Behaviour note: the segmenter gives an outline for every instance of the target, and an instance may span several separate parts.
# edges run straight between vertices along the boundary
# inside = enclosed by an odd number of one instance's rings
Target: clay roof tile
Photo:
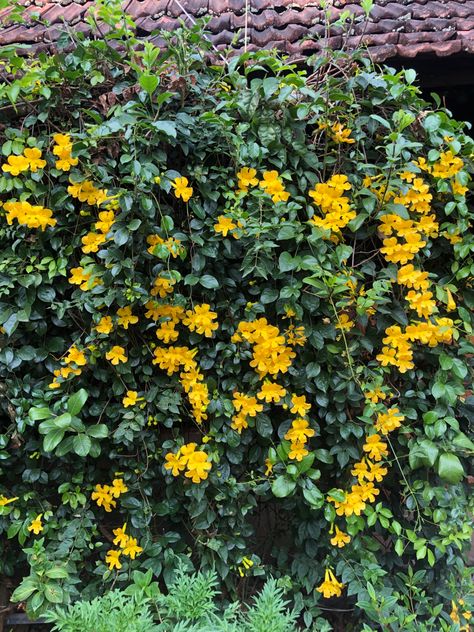
[[[474,0],[377,0],[369,18],[366,22],[359,0],[332,0],[330,15],[331,26],[328,39],[323,41],[325,16],[318,0],[123,0],[123,6],[136,22],[141,38],[161,28],[170,31],[178,27],[180,18],[190,26],[198,17],[209,16],[208,30],[210,38],[218,49],[244,48],[244,28],[248,34],[248,50],[262,48],[275,48],[296,56],[313,53],[324,45],[342,46],[342,30],[334,24],[342,12],[348,10],[356,17],[345,44],[356,46],[362,39],[374,59],[382,61],[395,56],[411,58],[420,55],[448,56],[463,51],[470,54],[474,53]],[[39,49],[51,48],[66,24],[73,26],[73,30],[88,32],[86,13],[94,4],[94,0],[22,0],[25,6],[26,18],[24,25],[9,25],[5,22],[9,9],[0,10],[0,44],[28,43]]]

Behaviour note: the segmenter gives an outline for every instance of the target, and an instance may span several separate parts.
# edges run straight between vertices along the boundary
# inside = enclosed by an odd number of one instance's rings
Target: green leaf
[[[305,499],[308,503],[313,509],[318,509],[322,507],[324,503],[324,496],[319,489],[315,485],[309,489],[303,489],[303,495]]]
[[[435,443],[429,440],[423,440],[410,448],[409,459],[409,463],[412,470],[422,466],[433,467],[439,454],[439,450]]]
[[[165,120],[160,121],[152,122],[152,126],[158,131],[162,132],[169,137],[176,138],[177,134],[175,121]]]
[[[199,280],[200,284],[204,287],[208,289],[215,289],[219,287],[219,284],[217,280],[214,276],[208,275],[203,275]]]
[[[88,394],[85,389],[81,389],[75,393],[70,396],[67,402],[67,409],[71,416],[75,416],[81,411],[88,398]]]
[[[39,408],[32,408],[30,409],[28,414],[30,419],[34,421],[42,420],[45,419],[49,418],[53,415],[48,407],[41,407]]]
[[[404,71],[405,77],[405,79],[408,84],[412,84],[415,81],[416,77],[416,72],[415,70],[410,68],[411,69],[407,69]]]
[[[466,450],[473,451],[474,451],[474,443],[463,433],[458,433],[460,434],[456,435],[452,442],[455,446]]]
[[[30,597],[34,591],[39,589],[35,579],[31,578],[25,578],[22,582],[14,591],[10,598],[11,601],[14,602],[24,601]]]
[[[45,452],[49,452],[53,451],[56,446],[60,443],[64,436],[65,432],[63,429],[58,428],[49,432],[48,434],[44,436],[43,443],[43,448]]]
[[[281,475],[276,478],[272,485],[272,491],[274,495],[279,498],[283,498],[289,496],[294,490],[296,486],[296,482],[292,480],[292,479],[285,475]]]
[[[159,77],[155,75],[145,73],[140,75],[138,80],[141,87],[150,95],[155,91],[159,84]]]
[[[285,272],[293,270],[297,267],[297,261],[293,258],[291,254],[287,252],[280,253],[279,262],[279,268],[280,272]]]
[[[261,294],[260,297],[260,302],[263,304],[269,304],[277,300],[279,293],[277,289],[271,288],[265,288]]]
[[[444,453],[439,458],[437,469],[439,476],[448,482],[454,484],[460,482],[464,476],[464,470],[461,461],[455,454],[449,453]]]
[[[338,502],[344,502],[346,498],[346,496],[345,492],[339,489],[333,488],[327,492],[327,496],[332,498],[333,499]]]
[[[95,438],[99,439],[100,438],[106,438],[108,435],[108,427],[104,424],[95,424],[97,425],[90,426],[86,431],[89,436]]]
[[[69,574],[66,568],[57,566],[45,571],[45,575],[50,578],[53,579],[65,579],[69,577]]]
[[[91,439],[85,433],[81,433],[74,437],[73,442],[73,449],[76,454],[80,456],[86,456],[89,454],[92,444]]]
[[[403,539],[398,538],[395,544],[395,549],[396,553],[400,556],[402,556],[404,549]]]
[[[47,600],[51,603],[55,603],[57,604],[62,603],[63,599],[63,592],[60,586],[47,584],[44,589],[44,594]]]

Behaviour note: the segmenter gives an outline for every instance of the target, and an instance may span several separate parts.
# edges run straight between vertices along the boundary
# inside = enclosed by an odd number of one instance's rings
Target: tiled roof
[[[293,56],[307,55],[318,50],[325,33],[324,16],[319,0],[124,0],[123,6],[136,22],[140,35],[144,37],[157,29],[174,30],[179,24],[179,19],[190,25],[195,18],[209,16],[208,30],[215,47],[222,50],[229,48],[242,49],[247,35],[248,50],[276,48]],[[412,58],[422,54],[446,56],[458,53],[474,53],[474,0],[377,0],[367,23],[363,18],[363,12],[357,0],[333,0],[330,19],[334,22],[343,10],[348,10],[357,16],[350,34],[344,36],[339,28],[333,27],[326,43],[335,48],[356,46],[361,42],[368,47],[375,59],[381,61],[394,57]],[[22,25],[7,25],[0,29],[0,44],[25,43],[41,47],[51,46],[67,23],[72,30],[87,31],[89,27],[84,20],[87,11],[95,0],[22,0],[27,9],[27,22]],[[48,27],[37,21],[38,14]],[[0,20],[5,16],[8,10],[2,10]]]

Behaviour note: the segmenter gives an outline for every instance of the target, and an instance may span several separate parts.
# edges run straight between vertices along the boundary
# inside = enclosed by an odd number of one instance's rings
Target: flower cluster
[[[11,155],[7,157],[7,162],[2,165],[2,171],[8,173],[12,176],[17,176],[21,173],[29,170],[33,173],[36,173],[39,169],[43,169],[46,165],[46,161],[42,157],[42,151],[38,148],[25,148],[21,155]]]
[[[240,434],[242,430],[248,427],[248,417],[255,418],[259,412],[263,412],[263,405],[258,403],[257,398],[254,396],[247,395],[239,392],[235,392],[232,401],[236,414],[233,415],[232,420],[231,427],[236,430]]]
[[[112,481],[112,485],[104,485],[96,484],[91,496],[92,500],[96,502],[97,506],[104,508],[106,512],[111,512],[116,506],[116,501],[122,494],[127,492],[129,490],[124,483],[123,479],[117,478]]]
[[[185,477],[190,478],[194,484],[207,479],[212,466],[208,456],[203,450],[196,450],[197,444],[195,443],[184,444],[176,453],[169,452],[165,456],[166,462],[164,466],[166,470],[170,470],[173,476],[177,477],[181,472],[185,471]]]
[[[336,237],[345,226],[356,217],[355,211],[351,209],[350,205],[349,198],[344,195],[345,192],[351,190],[351,186],[346,175],[334,174],[327,182],[317,183],[313,189],[309,191],[309,195],[320,209],[324,217],[314,216],[309,220],[311,224],[321,229],[333,232]]]
[[[95,287],[102,284],[102,280],[91,272],[86,271],[81,265],[70,270],[71,275],[68,280],[70,284],[78,285],[82,291],[87,291],[91,290]]]
[[[292,361],[296,356],[291,347],[286,344],[285,338],[277,327],[269,324],[266,318],[261,318],[254,321],[241,321],[238,326],[237,330],[232,337],[232,342],[241,342],[245,340],[252,346],[252,358],[250,365],[258,374],[262,380],[267,374],[275,376],[279,373],[286,373],[291,365]]]
[[[72,345],[66,353],[63,359],[64,366],[53,371],[54,379],[49,385],[49,388],[56,389],[61,386],[61,382],[68,379],[72,375],[76,376],[82,374],[82,369],[87,363],[87,359],[84,351],[77,348],[76,345]]]
[[[290,459],[300,461],[309,454],[306,448],[306,443],[309,438],[315,435],[315,431],[309,427],[309,423],[306,417],[311,407],[310,403],[307,403],[304,395],[300,396],[292,393],[291,400],[292,406],[289,411],[296,416],[290,428],[283,438],[291,442],[290,450],[288,455]]]
[[[352,130],[344,126],[343,123],[337,122],[331,124],[326,122],[320,121],[318,125],[319,130],[326,130],[329,137],[337,144],[355,144],[355,139],[351,138]]]
[[[180,240],[170,237],[164,239],[157,234],[152,234],[147,236],[147,243],[148,245],[147,252],[151,254],[160,256],[161,254],[170,255],[174,258],[177,258],[184,250]]]
[[[276,170],[263,172],[263,179],[259,181],[259,185],[267,194],[271,196],[273,202],[287,201],[289,197],[289,193],[285,189],[280,176]]]
[[[126,522],[124,525],[113,530],[114,537],[113,544],[119,547],[119,549],[110,549],[106,554],[105,561],[108,565],[110,570],[123,568],[120,559],[121,555],[127,556],[134,560],[136,556],[142,552],[143,548],[138,545],[138,539],[126,534]]]
[[[211,338],[213,334],[218,328],[218,323],[214,322],[217,318],[217,313],[210,310],[210,305],[206,304],[199,305],[196,305],[193,310],[187,310],[182,322],[190,331],[195,332],[209,338]]]
[[[72,158],[72,143],[70,135],[58,133],[53,136],[54,143],[53,149],[53,153],[57,158],[55,165],[57,170],[68,172],[72,166],[76,166],[78,163],[78,158]]]
[[[166,370],[168,375],[172,375],[178,372],[182,369],[179,376],[180,382],[188,396],[192,409],[192,413],[195,420],[199,423],[207,419],[206,411],[209,404],[209,397],[207,385],[203,381],[203,376],[200,372],[195,357],[197,353],[197,349],[190,349],[187,347],[181,347],[171,346],[167,348],[161,347],[155,347],[154,354],[153,364],[158,364],[160,368]]]
[[[315,589],[323,594],[324,598],[339,597],[342,593],[342,589],[344,588],[344,584],[338,581],[331,569],[326,569],[325,574],[325,578],[321,585]]]
[[[40,228],[44,231],[48,225],[52,227],[57,224],[57,220],[53,218],[53,211],[40,205],[33,205],[26,201],[16,201],[12,200],[4,203],[3,207],[7,213],[5,218],[10,226],[15,218],[19,225],[24,225],[30,228]]]
[[[104,189],[97,188],[92,181],[86,179],[80,182],[74,182],[71,178],[70,184],[67,188],[68,193],[74,198],[79,200],[80,202],[85,203],[84,202],[91,206],[95,205],[99,206],[108,199],[108,192]]]

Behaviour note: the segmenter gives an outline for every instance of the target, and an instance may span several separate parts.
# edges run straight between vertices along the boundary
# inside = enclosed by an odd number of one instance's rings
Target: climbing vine
[[[359,54],[327,53],[307,72],[264,52],[234,57],[225,65],[211,65],[209,46],[197,28],[167,35],[167,52],[135,40],[132,21],[110,14],[114,29],[105,42],[78,36],[73,48],[37,59],[2,53],[9,79],[0,90],[0,106],[9,118],[2,129],[0,291],[2,422],[0,441],[0,571],[15,580],[14,601],[25,601],[35,617],[50,606],[128,582],[133,569],[150,569],[161,582],[170,583],[179,564],[216,570],[229,596],[256,591],[262,579],[273,575],[290,591],[307,629],[333,609],[349,605],[359,630],[373,621],[387,629],[467,629],[467,577],[461,558],[471,536],[468,459],[472,454],[472,308],[474,303],[472,211],[468,203],[473,141],[445,109],[421,100],[413,72],[377,69]],[[108,44],[126,36],[126,54]]]

